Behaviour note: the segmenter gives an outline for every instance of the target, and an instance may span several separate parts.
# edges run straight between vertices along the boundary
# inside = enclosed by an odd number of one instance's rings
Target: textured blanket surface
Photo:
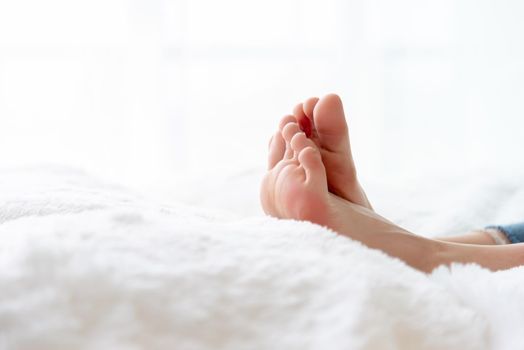
[[[245,206],[257,207],[257,203],[243,203],[244,212],[227,211],[235,201],[235,191],[230,191],[231,200],[223,193],[197,207],[147,196],[100,182],[80,172],[64,168],[29,168],[0,171],[0,349],[288,349],[524,349],[524,267],[493,273],[472,265],[438,269],[428,276],[413,270],[398,260],[313,224],[268,218],[256,213],[246,214]],[[515,204],[524,194],[516,181],[507,178],[497,182],[472,183],[453,193],[442,194],[425,209],[418,205],[414,193],[423,192],[425,196],[435,189],[407,192],[406,196],[379,200],[378,206],[396,220],[410,224],[412,229],[448,233],[492,220],[516,217],[519,213]],[[505,196],[506,214],[480,203],[478,195],[469,195],[482,188],[482,196]],[[457,206],[446,211],[443,202],[454,198]],[[414,210],[401,210],[410,201]],[[221,211],[209,209],[220,204]],[[377,184],[374,191],[384,193]],[[469,205],[469,210],[457,209]]]

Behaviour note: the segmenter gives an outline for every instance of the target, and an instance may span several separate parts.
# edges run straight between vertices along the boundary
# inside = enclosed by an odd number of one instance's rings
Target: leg
[[[439,253],[439,259],[441,263],[448,265],[452,263],[474,263],[494,271],[507,269],[518,266],[524,265],[524,244],[496,245],[498,246],[480,245],[458,244],[443,242],[444,246]]]
[[[458,243],[474,244],[491,245],[495,244],[500,245],[515,243],[524,243],[524,223],[517,223],[513,224],[494,226],[489,226],[483,229],[472,232],[464,235],[452,237],[445,237],[440,240],[444,241]]]
[[[489,245],[506,244],[510,243],[504,236],[503,234],[499,234],[496,232],[490,232],[483,229],[472,231],[465,234],[453,236],[445,237],[441,237],[437,239],[446,242],[464,244]]]

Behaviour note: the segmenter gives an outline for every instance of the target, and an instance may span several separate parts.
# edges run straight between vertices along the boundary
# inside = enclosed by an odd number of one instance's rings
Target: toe
[[[288,123],[284,128],[282,132],[282,134],[286,142],[290,143],[293,136],[297,133],[301,132],[301,131],[297,123]]]
[[[270,170],[275,167],[276,164],[283,159],[285,154],[286,148],[286,144],[284,140],[280,131],[277,131],[273,136],[270,142],[268,161],[268,169]]]
[[[297,123],[288,123],[284,128],[282,132],[282,135],[286,143],[286,150],[285,157],[288,159],[294,158],[296,154],[295,155],[294,151],[291,146],[291,140],[295,134],[301,132],[301,131]]]
[[[297,132],[292,138],[290,142],[291,147],[295,152],[299,152],[303,150],[304,148],[309,147],[315,147],[316,149],[316,145],[309,139],[306,136],[303,132]]]
[[[315,97],[311,97],[304,102],[303,106],[303,110],[306,116],[308,116],[312,121],[313,117],[313,112],[315,107],[319,100],[319,98]]]
[[[283,131],[284,127],[289,123],[296,123],[297,121],[297,120],[294,115],[286,115],[280,120],[279,125],[279,130],[282,131]]]
[[[349,142],[348,129],[344,113],[342,102],[339,96],[334,94],[331,94],[324,97],[317,102],[314,108],[313,114],[315,127],[318,135],[321,146],[326,149],[333,152],[347,152],[349,149]]]
[[[293,112],[294,115],[297,120],[304,116],[305,116],[304,110],[303,103],[299,103],[294,107]]]
[[[303,167],[306,174],[306,181],[315,184],[315,186],[322,186],[327,193],[327,181],[325,169],[322,160],[321,156],[319,152],[316,148],[312,147],[307,147],[302,149],[298,157],[299,162]]]
[[[301,130],[305,132],[307,137],[314,139],[316,138],[316,133],[314,125],[313,110],[314,106],[318,100],[318,98],[313,97],[308,99],[303,103],[296,105],[293,111],[296,120],[299,125]]]

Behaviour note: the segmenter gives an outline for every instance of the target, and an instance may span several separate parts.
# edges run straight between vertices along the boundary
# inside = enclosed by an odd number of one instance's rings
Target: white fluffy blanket
[[[524,349],[524,267],[494,274],[476,266],[454,266],[450,269],[440,268],[428,276],[411,269],[399,261],[313,224],[278,220],[257,215],[246,217],[178,204],[163,202],[96,181],[80,172],[55,168],[0,170],[0,349],[233,349]],[[391,200],[379,199],[379,206],[392,217],[419,230],[449,232],[503,217],[502,211],[517,216],[516,203],[523,203],[524,189],[509,178],[501,182],[472,183],[458,191],[433,197],[427,210],[418,205],[412,194],[425,191],[413,186],[402,198],[390,187]],[[504,199],[506,211],[496,210],[472,194],[479,192],[488,199]],[[221,194],[222,210],[235,201],[233,190],[230,201]],[[454,209],[443,205],[448,199],[454,199]],[[402,210],[411,201],[415,210]],[[213,207],[213,199],[205,203]],[[441,188],[451,188],[446,182]]]

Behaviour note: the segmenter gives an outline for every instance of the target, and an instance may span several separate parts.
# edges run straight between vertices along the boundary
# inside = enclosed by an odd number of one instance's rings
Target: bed
[[[265,217],[260,211],[256,196],[261,171],[257,169],[246,170],[215,184],[181,186],[157,192],[136,191],[100,180],[82,171],[63,167],[43,166],[0,170],[0,349],[175,349],[179,350],[216,349],[524,349],[524,267],[494,273],[471,264],[437,268],[430,276],[413,270],[400,261],[315,224]],[[391,181],[367,179],[365,184],[378,212],[416,232],[426,235],[451,234],[494,222],[507,222],[524,218],[524,187],[515,175],[491,174],[481,177],[462,174],[430,179],[422,177]]]

